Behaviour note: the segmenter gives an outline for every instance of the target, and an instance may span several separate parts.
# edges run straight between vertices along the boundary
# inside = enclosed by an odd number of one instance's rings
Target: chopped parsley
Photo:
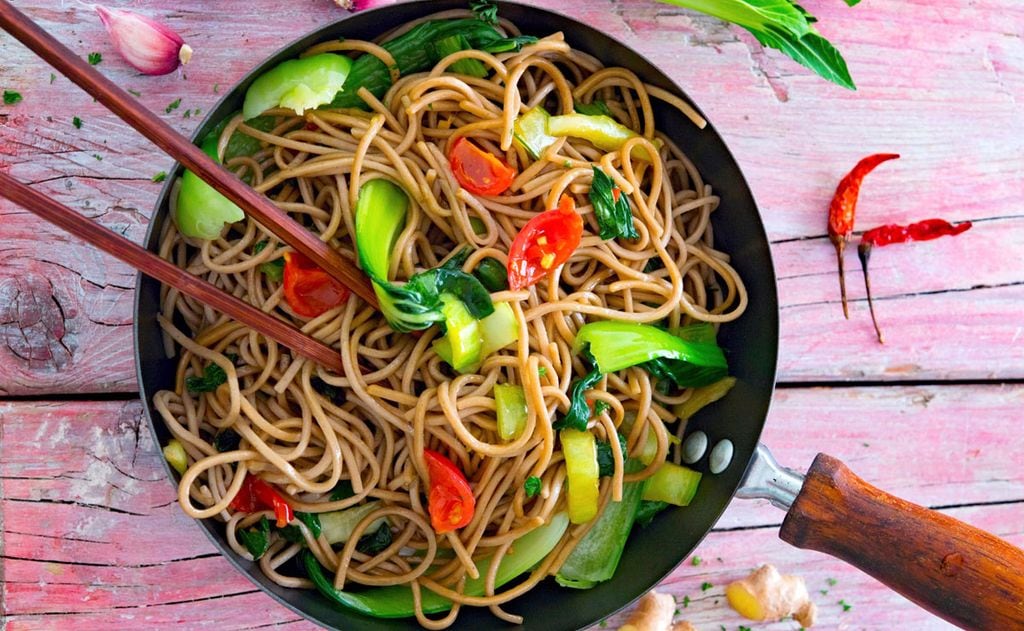
[[[535,497],[540,492],[542,483],[540,478],[536,476],[529,476],[524,483],[524,489],[527,496],[529,498]]]
[[[167,175],[166,171],[160,171],[151,178],[153,182],[157,183],[162,182],[166,180]]]
[[[18,103],[22,101],[23,99],[22,95],[18,92],[9,90],[4,90],[3,95],[3,103],[6,105],[13,105]]]
[[[213,92],[214,94],[218,94],[219,92],[219,83],[215,83],[213,87]]]
[[[850,611],[852,609],[852,605],[848,604],[845,600],[841,600],[837,603],[842,606],[843,611],[846,612]]]
[[[138,98],[142,96],[141,92],[132,89],[128,89],[127,91],[134,96]]]
[[[826,582],[830,587],[832,587],[836,585],[838,581],[836,579],[832,578],[828,578],[827,577]]]
[[[170,113],[175,110],[179,108],[181,103],[181,99],[179,98],[169,103],[165,108],[165,113]]]
[[[92,156],[93,157],[98,161],[102,161],[103,159],[101,155],[93,153]]]
[[[701,586],[701,588],[702,592],[711,589],[713,586],[713,584],[709,582],[703,582]]]
[[[49,82],[51,85],[53,84],[56,78],[56,76],[54,73],[50,73],[50,77]]]
[[[823,595],[827,595],[829,592],[829,590],[825,589],[821,589],[823,590],[819,590],[820,594]]]
[[[693,556],[691,560],[691,565],[696,566],[700,566],[702,562],[702,561],[701,557],[697,556]]]
[[[183,118],[185,118],[186,119],[191,118],[191,111],[190,109],[186,109],[183,113]]]
[[[72,122],[73,126],[77,129],[81,129],[82,127],[82,121],[78,116],[74,116],[72,120]]]
[[[687,595],[683,597],[683,607],[686,608],[689,606],[690,602],[690,597]]]
[[[214,391],[221,385],[227,381],[227,375],[223,368],[214,363],[210,363],[205,367],[203,377],[191,376],[186,378],[185,383],[187,390],[194,394]]]
[[[90,52],[88,55],[88,63],[93,66],[97,65],[102,62],[102,54],[98,52]]]

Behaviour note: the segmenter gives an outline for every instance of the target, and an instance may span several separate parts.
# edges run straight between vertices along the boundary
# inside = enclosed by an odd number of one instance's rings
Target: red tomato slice
[[[428,505],[432,526],[436,533],[440,534],[453,531],[469,524],[475,511],[475,499],[468,481],[465,476],[452,461],[436,451],[425,449],[424,454],[430,478],[429,484]]]
[[[349,295],[349,290],[317,266],[306,256],[297,252],[287,252],[285,256],[285,263],[283,283],[285,300],[296,314],[306,317],[316,317],[346,301]]]
[[[510,290],[521,290],[533,285],[549,272],[565,262],[579,246],[583,231],[583,221],[581,216],[575,212],[575,203],[571,197],[564,195],[560,198],[559,207],[539,214],[530,220],[516,236],[510,248],[507,266]]]
[[[294,511],[281,494],[272,486],[256,476],[250,474],[246,476],[238,493],[228,506],[234,509],[246,513],[250,513],[265,509],[274,510],[277,526],[284,527],[294,519]]]
[[[459,137],[453,144],[449,153],[450,166],[456,178],[462,187],[473,193],[481,195],[498,195],[507,190],[517,175],[516,170],[497,157],[483,150],[464,137]]]

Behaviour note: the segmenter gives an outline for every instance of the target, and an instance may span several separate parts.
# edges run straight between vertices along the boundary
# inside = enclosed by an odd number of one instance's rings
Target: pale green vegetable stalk
[[[792,0],[660,0],[666,3],[699,11],[745,28],[763,45],[779,50],[825,79],[849,89],[856,89],[843,58],[837,49],[814,29],[812,23],[817,20]],[[861,0],[844,0],[850,7],[855,5]]]

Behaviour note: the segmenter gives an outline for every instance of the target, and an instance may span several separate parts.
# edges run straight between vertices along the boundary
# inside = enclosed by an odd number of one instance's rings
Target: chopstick
[[[0,0],[0,26],[62,74],[75,83],[127,123],[258,221],[279,239],[308,257],[329,274],[373,306],[377,306],[377,299],[369,280],[352,262],[330,247],[263,196],[250,188],[133,98],[15,8],[6,0]]]
[[[151,277],[213,307],[267,337],[273,339],[294,351],[340,374],[345,373],[340,353],[323,343],[307,335],[292,325],[264,312],[202,279],[194,276],[127,239],[78,214],[73,210],[22,183],[5,173],[0,172],[0,194],[42,218],[123,261]]]

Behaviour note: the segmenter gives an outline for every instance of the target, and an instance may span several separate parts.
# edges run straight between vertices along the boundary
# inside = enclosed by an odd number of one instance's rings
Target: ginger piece
[[[745,618],[757,621],[777,621],[791,614],[802,627],[809,627],[814,624],[816,613],[816,605],[811,601],[803,577],[789,575],[781,575],[773,565],[763,565],[744,579],[732,582],[726,589],[726,596],[732,608]]]
[[[671,624],[675,610],[675,599],[669,594],[662,594],[652,590],[642,598],[635,609],[618,631],[666,631]]]

